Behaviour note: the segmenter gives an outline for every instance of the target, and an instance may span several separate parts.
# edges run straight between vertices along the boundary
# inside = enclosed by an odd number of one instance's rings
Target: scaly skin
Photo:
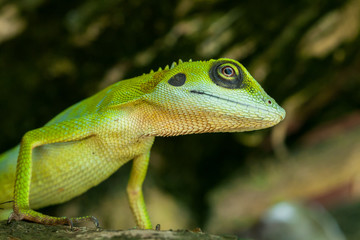
[[[47,216],[33,210],[41,207],[64,202],[83,193],[106,179],[127,161],[134,160],[127,190],[130,205],[138,227],[148,229],[152,228],[142,195],[142,184],[146,174],[151,147],[155,136],[171,136],[210,132],[239,132],[267,128],[279,123],[285,116],[285,112],[261,87],[241,64],[231,59],[216,60],[179,63],[142,76],[118,82],[101,91],[95,95],[72,106],[61,113],[43,127],[27,132],[19,145],[0,156],[0,203],[14,199],[13,210],[8,221],[23,219],[44,224],[68,224],[95,219],[91,217],[72,218]],[[9,213],[9,209],[4,209],[2,216]]]

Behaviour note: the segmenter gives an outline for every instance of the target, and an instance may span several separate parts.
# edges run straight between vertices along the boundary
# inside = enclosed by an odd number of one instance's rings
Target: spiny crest
[[[166,65],[164,69],[163,70],[160,66],[159,68],[156,72],[158,72],[164,70],[168,70],[172,69],[177,66],[184,63],[180,58],[178,62],[179,63],[174,62],[170,65],[172,66]],[[155,73],[154,69],[153,71],[152,69],[150,72],[150,74]],[[192,62],[192,58],[191,60],[190,58],[188,62]]]

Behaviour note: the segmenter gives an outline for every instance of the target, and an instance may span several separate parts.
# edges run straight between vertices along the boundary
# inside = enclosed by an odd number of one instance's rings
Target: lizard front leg
[[[16,177],[14,191],[13,214],[12,212],[7,222],[14,220],[26,220],[48,225],[62,225],[67,224],[72,227],[73,223],[88,221],[93,221],[98,228],[98,224],[96,218],[90,216],[74,218],[60,217],[53,217],[35,211],[30,208],[29,200],[31,183],[32,167],[32,152],[34,148],[47,144],[73,141],[77,141],[92,136],[92,132],[89,131],[90,127],[85,128],[83,127],[86,123],[81,120],[77,120],[76,122],[68,121],[58,124],[51,125],[30,131],[23,136],[20,147],[16,170]],[[88,125],[89,120],[87,120]]]
[[[142,185],[146,175],[149,159],[150,151],[139,156],[134,159],[129,181],[127,187],[127,191],[130,207],[135,217],[136,222],[138,227],[142,229],[152,229],[152,225],[147,211],[143,196],[142,189]]]

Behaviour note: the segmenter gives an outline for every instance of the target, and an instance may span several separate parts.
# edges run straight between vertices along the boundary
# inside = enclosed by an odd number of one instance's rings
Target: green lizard
[[[81,217],[73,218],[48,216],[32,210],[50,205],[64,202],[81,194],[106,179],[126,162],[134,160],[127,188],[129,203],[138,227],[145,229],[152,228],[142,194],[142,186],[148,166],[150,151],[155,136],[171,136],[210,132],[239,132],[267,128],[275,125],[285,118],[285,112],[262,88],[244,67],[238,61],[223,58],[217,60],[180,62],[154,72],[130,79],[117,82],[96,94],[70,107],[55,117],[44,126],[26,133],[18,146],[0,155],[0,203],[13,199],[13,206],[0,211],[0,219],[17,220],[26,220],[49,225],[66,224],[92,220],[98,225],[94,217]]]

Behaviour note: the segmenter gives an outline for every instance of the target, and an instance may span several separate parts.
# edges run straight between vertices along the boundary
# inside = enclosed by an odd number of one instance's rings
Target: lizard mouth
[[[278,116],[278,120],[279,122],[283,120],[285,117],[285,111],[281,108],[279,109],[283,110],[278,113],[277,114],[272,112],[265,108],[251,105],[249,104],[243,103],[229,99],[214,95],[203,91],[195,90],[191,90],[188,92],[210,97],[221,100],[229,102],[235,104],[240,105],[246,108],[256,110],[254,111],[258,113],[260,109],[260,111],[267,115],[272,115],[274,114]]]
[[[230,99],[224,98],[214,95],[207,93],[203,91],[194,90],[190,90],[191,93],[193,93],[207,96],[212,97],[217,99],[222,100],[233,103],[243,106],[247,107],[260,109],[260,110],[268,112],[268,110],[260,107],[255,107],[251,105],[238,102]]]

